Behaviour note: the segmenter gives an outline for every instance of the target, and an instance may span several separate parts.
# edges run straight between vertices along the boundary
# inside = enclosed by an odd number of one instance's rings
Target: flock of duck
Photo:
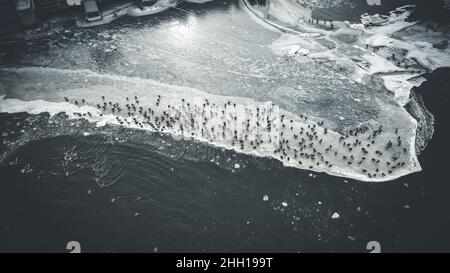
[[[323,121],[314,120],[304,115],[297,116],[284,112],[276,105],[272,103],[243,104],[230,101],[213,102],[205,98],[175,98],[158,95],[152,99],[144,98],[145,104],[136,96],[120,101],[110,101],[104,96],[96,102],[88,102],[84,99],[72,99],[64,97],[65,101],[80,106],[87,105],[97,109],[85,112],[73,112],[76,118],[110,117],[110,122],[118,125],[144,129],[197,139],[219,146],[223,146],[241,152],[274,157],[287,165],[314,171],[325,171],[331,174],[350,171],[368,179],[380,179],[391,175],[406,165],[409,157],[408,143],[402,139],[399,128],[388,131],[381,126],[375,129],[366,127],[353,130],[340,134],[327,128]]]

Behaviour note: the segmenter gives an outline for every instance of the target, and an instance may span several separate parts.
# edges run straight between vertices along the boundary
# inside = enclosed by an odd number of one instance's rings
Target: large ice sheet
[[[47,112],[53,115],[63,111],[73,118],[84,118],[103,126],[108,123],[128,127],[171,134],[176,138],[192,138],[242,153],[277,159],[289,166],[372,182],[391,180],[406,174],[421,170],[415,154],[414,145],[414,121],[404,120],[399,124],[394,120],[379,120],[354,129],[345,134],[338,133],[323,120],[301,114],[297,115],[281,108],[271,101],[256,101],[250,98],[216,95],[187,87],[170,85],[148,80],[99,74],[84,70],[76,71],[52,70],[35,68],[6,71],[12,80],[16,77],[27,77],[45,78],[44,92],[38,88],[33,89],[16,86],[17,90],[13,91],[8,87],[7,95],[0,100],[0,111],[9,113],[26,112],[33,114]],[[396,111],[396,105],[386,105],[385,112]],[[63,90],[58,86],[61,82],[65,82]],[[82,82],[86,77],[91,83]]]

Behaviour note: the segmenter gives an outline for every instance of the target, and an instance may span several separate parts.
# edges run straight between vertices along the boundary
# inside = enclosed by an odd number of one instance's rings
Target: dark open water
[[[188,141],[176,142],[169,137],[109,127],[101,131],[84,122],[80,124],[80,130],[94,133],[86,137],[70,131],[69,122],[62,117],[60,124],[48,124],[46,115],[31,116],[26,114],[0,114],[0,128],[4,131],[11,129],[20,134],[20,129],[32,122],[38,132],[57,132],[60,136],[47,137],[21,147],[0,165],[0,251],[48,251],[65,252],[66,242],[74,240],[81,242],[82,251],[97,252],[151,252],[156,246],[159,252],[187,251],[226,252],[313,252],[317,251],[336,252],[366,252],[367,241],[379,241],[384,252],[409,251],[450,251],[450,229],[448,168],[449,110],[448,87],[450,83],[450,70],[438,70],[418,90],[436,119],[436,133],[425,151],[419,158],[424,171],[392,182],[377,184],[351,181],[320,174],[315,178],[309,177],[309,172],[283,167],[276,161],[240,155]],[[341,219],[330,219],[334,212],[339,213]],[[239,162],[241,169],[233,169],[234,162]],[[263,201],[263,195],[269,195],[269,201]],[[27,165],[34,170],[28,174]]]

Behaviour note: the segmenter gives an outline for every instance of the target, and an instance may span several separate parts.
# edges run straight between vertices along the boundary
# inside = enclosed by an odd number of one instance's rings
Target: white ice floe
[[[100,120],[102,121],[98,121],[96,125],[98,127],[104,127],[107,123],[107,121],[105,120]]]
[[[339,219],[340,217],[339,213],[335,212],[334,212],[331,217],[333,219]]]
[[[190,88],[165,84],[149,80],[117,76],[104,75],[86,71],[66,71],[51,69],[54,73],[61,73],[73,75],[80,73],[91,78],[111,80],[115,84],[63,90],[48,90],[45,94],[27,92],[28,101],[15,98],[3,98],[0,102],[0,112],[16,113],[25,112],[36,114],[47,112],[53,115],[63,111],[72,119],[84,118],[98,125],[108,124],[170,134],[181,138],[194,139],[238,152],[261,157],[271,157],[281,161],[284,165],[319,172],[326,172],[332,175],[352,178],[358,180],[375,182],[391,180],[407,174],[421,170],[415,152],[415,136],[407,124],[415,125],[414,120],[406,122],[387,118],[378,122],[386,126],[382,129],[375,123],[365,132],[355,132],[351,135],[341,135],[316,119],[303,115],[299,116],[282,109],[271,102],[258,102],[253,99],[214,95]],[[16,69],[13,71],[44,70],[39,68]],[[397,137],[408,136],[402,139],[397,144]],[[36,99],[45,95],[47,100]],[[386,112],[392,111],[387,107],[395,107],[386,105]],[[397,124],[403,126],[395,131]],[[389,142],[393,142],[391,146],[386,148]],[[80,103],[83,97],[86,103]]]

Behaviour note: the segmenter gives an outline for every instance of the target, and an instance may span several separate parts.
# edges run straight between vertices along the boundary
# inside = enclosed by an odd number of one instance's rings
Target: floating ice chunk
[[[107,124],[107,120],[102,120],[98,122],[97,121],[96,127],[103,127]]]
[[[331,218],[334,219],[339,219],[340,217],[340,215],[336,212],[334,212]]]
[[[282,206],[287,207],[288,206],[287,202],[282,202]]]
[[[269,200],[269,196],[268,195],[264,195],[263,197],[263,201],[268,201]]]
[[[32,172],[33,170],[30,165],[31,164],[26,164],[24,168],[22,170],[21,168],[21,173],[23,174],[27,174]]]
[[[235,169],[239,169],[240,167],[240,166],[237,162],[234,166]]]

